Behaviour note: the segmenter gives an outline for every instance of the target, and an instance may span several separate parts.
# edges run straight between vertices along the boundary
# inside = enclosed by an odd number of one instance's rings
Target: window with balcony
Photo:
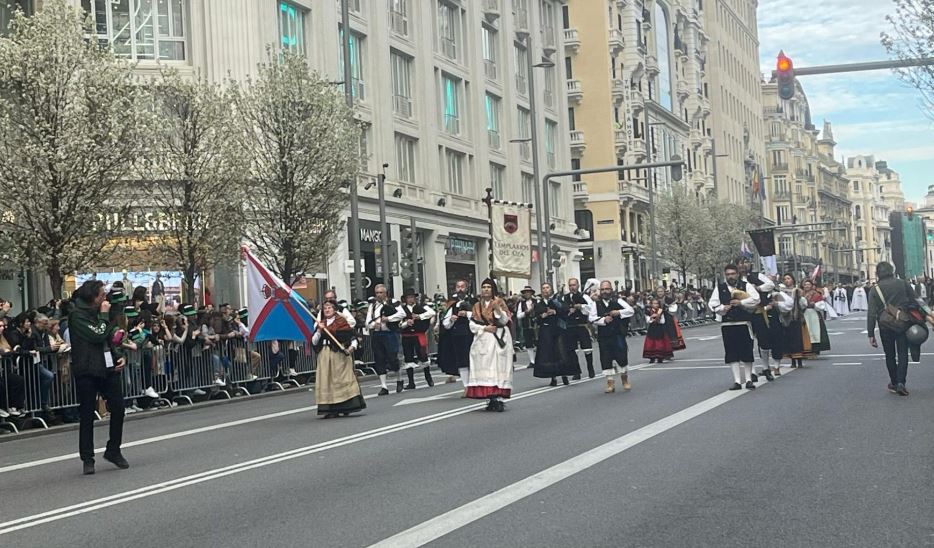
[[[465,190],[464,183],[465,155],[453,150],[445,149],[445,161],[447,169],[448,186],[448,190],[455,194],[463,195]]]
[[[82,0],[82,8],[91,16],[99,44],[111,48],[118,57],[139,61],[188,61],[187,33],[186,28],[187,18],[186,3],[181,0],[121,0],[117,1],[97,0]],[[290,38],[295,38],[299,53],[304,53],[303,33],[304,11],[285,1],[279,3],[280,36],[288,30]]]
[[[403,37],[409,37],[409,29],[408,6],[409,0],[389,0],[390,22],[391,30],[396,34]]]
[[[571,170],[581,170],[581,161],[579,158],[571,159]],[[577,174],[572,176],[572,182],[581,182],[581,174]]]
[[[492,188],[494,198],[501,200],[505,199],[504,188],[505,167],[498,164],[492,163],[490,165],[490,188]]]
[[[390,55],[393,93],[393,110],[396,115],[410,120],[413,116],[413,108],[411,86],[411,81],[412,59],[409,57],[396,51],[391,51]]]
[[[656,54],[659,72],[657,79],[657,83],[659,103],[669,111],[673,110],[672,82],[669,37],[668,14],[664,7],[660,4],[656,2],[655,6]]]
[[[438,20],[439,46],[441,54],[452,60],[458,60],[458,28],[460,24],[460,11],[458,7],[441,0],[438,5]]]
[[[488,93],[485,95],[485,108],[489,148],[496,150],[501,150],[502,145],[501,140],[501,126],[500,122],[501,114],[501,99]]]
[[[782,150],[772,150],[772,160],[773,166],[782,166],[787,168],[784,151]]]
[[[857,220],[861,220],[862,218],[861,211],[861,207],[860,205],[856,205],[854,209],[854,219]]]
[[[545,128],[545,142],[546,162],[548,167],[553,170],[556,166],[556,145],[557,123],[546,119]]]
[[[533,175],[523,172],[521,175],[521,201],[524,203],[535,204],[534,196],[535,197],[534,187],[535,181]]]
[[[529,69],[529,61],[528,52],[523,46],[516,44],[514,48],[515,50],[515,70],[516,86],[517,92],[523,95],[528,95],[528,84],[527,77]]]
[[[460,91],[461,81],[451,76],[443,75],[442,80],[443,108],[443,113],[442,126],[445,133],[455,136],[461,135],[460,118]]]
[[[362,101],[366,100],[364,80],[364,52],[365,42],[364,37],[351,31],[349,42],[351,69],[351,87],[354,99]],[[339,32],[339,37],[341,41],[339,49],[339,73],[343,74],[344,67],[343,28]]]
[[[531,118],[529,110],[519,107],[517,109],[517,122],[518,138],[521,142],[519,143],[520,149],[520,158],[524,161],[531,161]]]
[[[556,74],[554,67],[546,67],[543,72],[544,74],[544,92],[543,90],[545,108],[553,109],[556,104],[555,86]]]
[[[405,134],[395,133],[395,148],[396,156],[397,176],[400,181],[410,183],[416,183],[416,156],[417,140]]]
[[[487,78],[492,80],[496,80],[498,76],[498,32],[490,26],[482,25],[482,43],[483,49],[484,71]]]
[[[858,193],[860,190],[859,181],[854,180],[853,183],[853,191]]]

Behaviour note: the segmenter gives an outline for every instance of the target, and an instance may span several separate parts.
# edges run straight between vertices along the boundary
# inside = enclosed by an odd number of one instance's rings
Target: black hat
[[[115,288],[108,293],[107,298],[108,302],[112,304],[119,304],[123,303],[127,301],[127,297],[123,290]]]
[[[534,294],[535,293],[534,289],[530,286],[527,285],[523,287],[523,289],[519,292],[522,293],[530,292]]]
[[[408,288],[403,291],[402,297],[403,295],[403,298],[410,296],[418,296],[418,294],[415,290],[414,288]]]
[[[492,294],[495,298],[499,294],[497,285],[495,281],[491,278],[487,278],[482,281],[479,287],[489,284],[492,288]]]
[[[128,318],[135,318],[139,316],[139,311],[133,306],[126,306],[123,310],[124,315]]]
[[[238,318],[243,319],[247,319],[249,315],[248,310],[247,308],[242,308],[237,311]]]
[[[184,304],[179,309],[182,315],[188,317],[192,317],[197,315],[197,312],[194,306],[189,304]]]

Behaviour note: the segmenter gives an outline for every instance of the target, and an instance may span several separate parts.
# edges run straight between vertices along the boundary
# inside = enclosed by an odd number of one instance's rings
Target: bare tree
[[[934,56],[934,0],[893,0],[896,10],[894,15],[887,15],[886,20],[891,26],[891,32],[881,32],[881,43],[891,55],[898,59],[930,58]],[[903,81],[914,87],[920,92],[926,113],[929,117],[934,118],[934,65],[896,69],[896,72]]]
[[[134,165],[143,152],[148,118],[146,91],[135,85],[131,66],[85,36],[95,34],[81,12],[62,0],[50,0],[32,17],[16,14],[8,38],[0,38],[0,209],[0,225],[10,236],[12,257],[25,267],[43,270],[48,274],[53,295],[60,296],[65,276],[95,264],[111,249],[127,204],[118,197],[124,180],[133,174]]]
[[[359,130],[339,90],[310,70],[303,57],[287,53],[278,54],[260,67],[257,78],[246,82],[235,104],[241,126],[242,152],[249,162],[246,196],[244,201],[246,228],[244,237],[256,254],[268,264],[282,279],[291,284],[302,274],[322,267],[342,236],[344,213],[348,198],[344,184],[356,176],[359,163]]]
[[[156,111],[159,119],[154,136],[146,173],[151,181],[146,189],[149,200],[166,212],[167,223],[160,231],[160,249],[165,252],[165,258],[183,272],[184,301],[193,303],[195,282],[200,273],[226,258],[235,260],[243,225],[241,187],[238,183],[244,168],[230,108],[234,95],[228,90],[199,78],[182,78],[174,71],[164,71],[155,86]]]

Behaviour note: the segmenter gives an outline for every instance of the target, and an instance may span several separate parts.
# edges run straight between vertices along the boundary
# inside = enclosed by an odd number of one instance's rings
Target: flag
[[[246,261],[248,305],[251,341],[283,340],[300,341],[310,341],[315,329],[315,322],[306,302],[301,296],[272,273],[245,246],[241,251]]]
[[[492,275],[521,278],[529,278],[531,274],[531,265],[533,258],[531,243],[531,213],[530,208],[524,205],[494,201],[490,203],[490,214],[492,249]]]
[[[748,232],[756,249],[760,256],[760,262],[762,266],[762,270],[769,275],[775,275],[778,273],[777,268],[777,263],[775,255],[775,250],[774,229],[769,228],[751,231]]]
[[[744,258],[748,259],[752,258],[753,254],[746,242],[744,240],[741,245],[740,254]]]
[[[765,179],[761,171],[761,167],[757,166],[756,171],[756,177],[758,181],[759,185],[759,198],[764,201],[766,197]]]
[[[817,265],[816,265],[809,278],[813,282],[817,280],[821,276],[822,266],[822,260],[819,260]]]

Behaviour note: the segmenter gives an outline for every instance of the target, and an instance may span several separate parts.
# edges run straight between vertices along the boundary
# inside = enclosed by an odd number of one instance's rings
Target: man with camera
[[[104,398],[110,411],[109,438],[103,457],[123,470],[130,467],[120,451],[125,411],[122,390],[122,372],[126,362],[120,348],[124,334],[110,318],[111,303],[105,299],[104,283],[98,280],[88,280],[74,292],[75,308],[69,319],[72,348],[72,367],[78,395],[80,420],[79,441],[79,455],[84,464],[83,469],[84,474],[95,474],[93,430],[94,412],[98,394]]]

